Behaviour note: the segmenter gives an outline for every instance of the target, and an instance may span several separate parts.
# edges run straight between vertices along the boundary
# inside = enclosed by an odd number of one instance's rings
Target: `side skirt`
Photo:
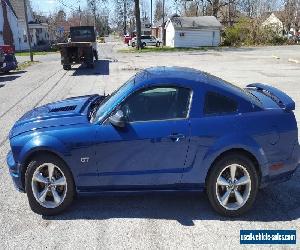
[[[87,187],[77,187],[77,191],[78,195],[84,195],[107,194],[112,193],[110,194],[123,193],[143,193],[164,192],[201,192],[205,190],[205,188],[204,184],[174,184],[176,185],[154,186],[119,186]]]

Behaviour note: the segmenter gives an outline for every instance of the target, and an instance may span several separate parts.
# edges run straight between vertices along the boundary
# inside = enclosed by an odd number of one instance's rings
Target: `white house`
[[[9,0],[0,0],[0,45],[7,44],[11,44],[15,46],[17,48],[20,46],[19,31],[18,21],[17,16]]]
[[[222,26],[220,22],[213,16],[200,16],[198,17],[174,17],[168,20],[166,24],[166,46],[175,47],[191,47],[214,46],[219,46],[221,41],[220,36],[220,31]]]
[[[262,23],[262,27],[271,29],[279,35],[283,35],[284,31],[284,25],[282,21],[273,13],[271,13],[269,17]]]

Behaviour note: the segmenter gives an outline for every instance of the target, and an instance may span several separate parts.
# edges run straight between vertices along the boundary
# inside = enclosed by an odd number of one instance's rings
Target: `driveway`
[[[260,190],[255,206],[248,214],[236,219],[223,218],[213,212],[205,195],[196,193],[162,194],[155,193],[151,194],[115,195],[77,199],[70,210],[61,215],[52,217],[43,217],[30,212],[26,195],[16,192],[10,179],[5,162],[5,158],[9,148],[7,137],[9,130],[16,120],[25,112],[37,106],[67,97],[96,93],[110,93],[118,87],[131,76],[141,69],[153,66],[185,66],[203,70],[241,86],[254,82],[268,83],[278,87],[293,97],[297,104],[296,117],[300,125],[300,90],[299,86],[300,64],[288,62],[288,58],[300,52],[300,46],[232,49],[213,50],[205,52],[196,51],[170,53],[120,53],[116,51],[125,46],[120,43],[109,38],[107,43],[100,45],[100,60],[94,69],[87,69],[83,67],[75,67],[69,71],[62,70],[59,54],[38,57],[41,63],[31,66],[24,71],[7,75],[0,75],[0,97],[0,248],[66,248],[79,249],[83,248],[120,249],[188,249],[205,248],[226,249],[239,248],[239,229],[295,229],[300,230],[300,171],[298,171],[291,181]]]

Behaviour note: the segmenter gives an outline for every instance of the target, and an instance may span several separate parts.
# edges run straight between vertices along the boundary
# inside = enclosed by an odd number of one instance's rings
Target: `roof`
[[[280,21],[284,22],[285,18],[285,14],[284,11],[274,11],[272,12],[266,12],[261,15],[261,18],[264,20],[268,19],[273,13]]]
[[[25,20],[24,4],[23,0],[22,1],[20,0],[8,0],[10,1],[13,8],[19,20]],[[30,4],[28,0],[26,0],[28,5],[29,7],[30,5],[28,4]]]
[[[222,26],[220,22],[213,16],[201,16],[197,17],[175,17],[169,20],[172,22],[172,23],[175,29],[186,29],[184,28],[193,29],[198,29],[212,27],[217,28],[221,28]]]
[[[10,8],[13,12],[16,17],[17,17],[17,15],[10,1],[11,0],[4,0],[5,3],[6,1],[6,3]]]
[[[204,84],[217,87],[222,89],[226,91],[241,97],[248,99],[247,95],[245,94],[243,90],[236,86],[222,79],[203,71],[185,67],[166,67],[154,67],[145,69],[136,74],[134,82],[137,86],[141,85],[145,83],[153,83],[155,79],[166,79],[164,80],[181,79],[188,80],[196,82],[196,84]],[[170,82],[175,82],[174,80]]]

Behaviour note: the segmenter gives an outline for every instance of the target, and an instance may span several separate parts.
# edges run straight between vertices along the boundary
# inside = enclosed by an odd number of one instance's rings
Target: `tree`
[[[154,21],[156,22],[162,19],[163,17],[164,12],[163,7],[163,0],[157,0],[155,3],[154,17]]]
[[[135,4],[135,12],[136,28],[136,35],[137,41],[136,48],[139,50],[141,47],[141,28],[140,11],[140,5],[139,0],[134,0]]]

